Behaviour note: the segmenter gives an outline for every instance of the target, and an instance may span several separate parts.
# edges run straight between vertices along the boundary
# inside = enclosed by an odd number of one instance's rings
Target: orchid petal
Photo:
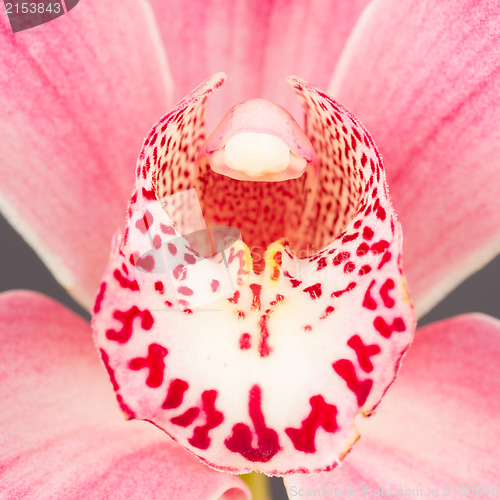
[[[100,366],[91,341],[89,327],[82,319],[49,298],[30,292],[10,292],[0,295],[0,334],[2,347],[0,351],[0,398],[2,402],[0,424],[0,485],[3,498],[129,498],[133,499],[156,498],[187,498],[202,498],[249,499],[249,491],[245,484],[234,476],[211,471],[179,447],[162,439],[158,430],[138,422],[125,422],[114,404],[113,394],[106,381],[105,370]]]
[[[129,166],[134,164],[141,141],[156,118],[158,110],[168,105],[170,79],[152,14],[147,4],[139,0],[101,3],[95,0],[86,0],[68,14],[52,21],[48,32],[43,25],[14,35],[4,14],[0,20],[0,66],[10,70],[1,72],[0,125],[2,144],[0,151],[0,208],[7,219],[31,245],[61,284],[82,304],[88,307],[105,264],[109,239],[114,229],[123,219],[123,204],[129,195],[132,178]]]
[[[203,150],[205,101],[225,78],[221,73],[207,80],[153,127],[145,142],[136,170],[137,178],[124,233],[118,232],[113,240],[111,257],[93,311],[94,338],[114,373],[114,387],[129,417],[151,421],[205,462],[217,469],[241,473],[256,470],[270,474],[323,471],[335,467],[358,437],[354,418],[371,413],[395,377],[402,357],[412,339],[415,319],[401,271],[401,230],[390,204],[382,162],[367,131],[347,110],[307,82],[291,77],[290,82],[306,109],[309,137],[319,164],[316,191],[308,190],[308,174],[282,182],[242,182],[213,172],[204,162],[198,163],[198,151]],[[242,234],[216,253],[204,257],[185,233],[186,227],[198,234],[218,225],[236,227]],[[263,272],[257,275],[249,244],[264,254]],[[272,115],[273,127],[290,125],[288,115]],[[189,193],[197,191],[200,207]],[[241,131],[239,118],[234,125]]]
[[[328,488],[332,490],[357,491],[357,496],[367,495],[357,488],[386,489],[392,489],[394,497],[397,490],[424,489],[424,496],[430,496],[427,488],[438,489],[439,496],[474,496],[498,496],[499,428],[498,424],[500,379],[500,321],[487,316],[471,314],[456,317],[419,329],[413,346],[403,365],[400,375],[374,416],[364,427],[361,442],[338,471],[306,477],[294,476],[285,480],[290,496],[299,489]]]
[[[234,104],[260,96],[273,101],[289,110],[298,118],[302,116],[297,102],[285,84],[285,78],[291,74],[298,74],[322,87],[326,86],[346,40],[355,22],[368,0],[327,0],[297,1],[281,0],[266,2],[250,0],[235,2],[228,0],[200,0],[178,1],[150,0],[158,21],[176,86],[175,93],[176,99],[180,99],[208,75],[223,70],[230,76],[227,88],[211,99],[217,103],[209,110],[220,113],[214,123]]]
[[[495,179],[500,148],[500,129],[498,125],[498,96],[500,92],[500,4],[495,0],[452,0],[443,2],[402,0],[376,0],[370,4],[350,38],[330,86],[330,93],[353,110],[371,131],[385,161],[393,201],[405,231],[405,260],[408,270],[408,281],[420,315],[424,314],[464,279],[491,260],[500,249],[500,225],[494,223],[500,210],[500,189]]]

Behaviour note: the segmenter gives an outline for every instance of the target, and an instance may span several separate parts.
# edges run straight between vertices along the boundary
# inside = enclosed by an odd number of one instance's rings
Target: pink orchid
[[[0,22],[2,83],[1,211],[32,246],[61,284],[85,307],[94,309],[94,337],[110,375],[111,385],[92,345],[89,324],[51,299],[26,291],[6,292],[0,297],[2,397],[0,491],[7,498],[250,498],[250,490],[238,476],[207,467],[184,447],[217,469],[238,472],[257,470],[284,475],[289,496],[371,496],[365,489],[392,491],[433,487],[451,495],[498,496],[498,367],[500,322],[481,315],[460,316],[418,330],[400,374],[373,417],[357,423],[362,438],[341,466],[331,471],[356,440],[355,417],[376,407],[395,375],[413,334],[413,315],[401,273],[399,219],[404,231],[404,270],[418,315],[424,314],[461,281],[488,262],[500,249],[499,192],[492,165],[500,151],[497,97],[500,91],[500,8],[494,0],[295,2],[170,2],[135,0],[105,3],[85,0],[67,15],[30,31],[12,34],[5,13]],[[297,177],[320,200],[318,209],[304,201],[310,224],[304,229],[292,219],[285,235],[269,223],[237,226],[244,236],[219,254],[242,253],[227,266],[232,277],[242,277],[241,298],[229,293],[214,276],[217,259],[204,258],[205,269],[191,277],[188,269],[179,269],[175,287],[178,320],[151,311],[158,300],[170,302],[168,283],[156,278],[156,259],[142,260],[149,236],[155,249],[184,247],[194,256],[197,250],[171,238],[184,235],[170,210],[156,212],[158,199],[189,187],[187,162],[208,169],[195,180],[201,193],[208,188],[209,166],[233,177],[231,187],[249,179],[280,181]],[[303,335],[338,329],[337,352],[325,354],[343,401],[328,401],[331,390],[315,364],[330,344],[324,341],[313,347],[304,371],[294,352],[278,365],[306,380],[293,395],[279,394],[268,373],[252,386],[247,376],[234,406],[226,402],[232,383],[188,365],[199,330],[200,285],[205,283],[218,300],[235,305],[236,322],[252,318],[262,336],[237,333],[226,362],[236,364],[254,349],[259,365],[287,349],[277,334],[289,332],[292,346],[309,349]],[[236,109],[205,144],[199,134],[206,99],[211,126],[235,103],[260,96],[282,105],[302,121],[297,100],[283,89],[289,73],[295,90],[309,106],[304,137],[291,118],[266,108],[262,115],[270,123],[249,126],[247,111],[239,129]],[[268,231],[260,248],[283,236],[302,245],[314,220],[315,249],[304,281],[292,275],[293,251],[284,240],[269,246],[261,279],[252,273],[246,244]],[[267,170],[255,172],[239,155],[249,136],[232,143],[234,156],[229,161],[228,144],[241,132],[272,134],[276,156]],[[331,196],[332,179],[321,180],[333,150],[360,177],[359,186],[346,171],[347,198]],[[216,74],[158,122],[158,118],[210,74],[225,70],[231,83],[207,97],[222,81]],[[202,195],[203,214],[212,225],[228,206],[211,206]],[[292,213],[297,202],[284,202],[270,182],[261,201],[283,202]],[[186,337],[164,347],[161,343],[173,322]],[[186,378],[164,379],[164,357],[169,371],[170,358]],[[121,411],[156,423],[183,446],[144,421],[123,421]],[[181,401],[187,385],[197,387],[199,403]],[[328,195],[340,215],[337,227],[329,221]],[[362,192],[362,210],[354,211],[350,197]],[[296,412],[280,412],[276,402],[289,405],[298,400]],[[272,322],[280,307],[294,320]],[[125,225],[124,216],[136,172],[137,179]],[[165,171],[173,175],[162,184],[154,184]],[[270,390],[277,391],[271,402],[262,403]],[[134,172],[142,139],[149,132]],[[268,280],[256,293],[256,279]],[[383,156],[392,205],[379,152]],[[182,413],[157,416],[179,407]],[[293,308],[305,311],[299,322]]]

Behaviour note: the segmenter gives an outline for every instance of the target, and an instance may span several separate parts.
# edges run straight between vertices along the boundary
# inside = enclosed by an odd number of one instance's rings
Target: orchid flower
[[[251,498],[250,489],[236,474],[257,471],[284,477],[290,498],[337,490],[369,495],[358,487],[378,489],[458,488],[478,496],[498,496],[498,367],[500,322],[482,315],[459,316],[418,330],[412,346],[415,317],[409,294],[421,316],[461,281],[490,260],[500,249],[499,188],[492,174],[500,149],[497,99],[500,89],[500,8],[493,0],[288,2],[169,2],[134,0],[105,3],[87,0],[65,15],[30,32],[11,34],[5,14],[0,18],[2,97],[0,162],[2,173],[0,208],[70,294],[93,313],[92,330],[84,320],[49,298],[25,290],[0,295],[1,347],[0,491],[8,498]],[[282,89],[287,79],[299,99]]]

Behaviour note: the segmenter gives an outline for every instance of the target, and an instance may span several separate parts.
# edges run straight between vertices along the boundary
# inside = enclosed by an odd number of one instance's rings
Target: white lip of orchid
[[[315,163],[315,155],[311,142],[291,115],[278,105],[263,99],[254,99],[234,106],[226,115],[207,140],[200,154],[201,159],[205,156],[213,172],[242,181],[265,182],[276,182],[299,178],[304,172],[307,166]]]
[[[415,320],[401,268],[401,230],[390,201],[382,161],[369,134],[349,111],[315,87],[294,77],[289,81],[305,105],[308,128],[318,158],[291,117],[283,109],[259,99],[234,107],[203,145],[205,98],[223,82],[224,74],[207,80],[153,127],[142,148],[136,171],[136,188],[132,195],[124,235],[117,237],[94,307],[93,334],[123,413],[129,418],[151,421],[205,463],[221,471],[240,473],[256,470],[273,475],[325,472],[337,466],[358,437],[355,420],[370,415],[397,374],[401,359],[413,338]],[[231,137],[248,131],[273,134],[283,140],[291,151],[319,169],[306,169],[302,178],[272,185],[261,182],[239,183],[225,176],[213,175],[206,161],[210,155],[223,150]],[[196,231],[204,216],[208,225],[224,225],[248,231],[251,240],[259,231],[267,231],[264,273],[254,274],[246,235],[214,257],[204,258],[183,235],[183,231]],[[321,249],[307,259],[296,257],[281,236],[299,233],[302,220],[306,229],[297,241],[312,241]],[[212,202],[200,207],[200,221],[192,209],[189,196],[181,195],[187,188]],[[280,195],[287,203],[281,213],[273,209]],[[307,181],[319,179],[320,190]],[[308,203],[315,191],[319,197]]]

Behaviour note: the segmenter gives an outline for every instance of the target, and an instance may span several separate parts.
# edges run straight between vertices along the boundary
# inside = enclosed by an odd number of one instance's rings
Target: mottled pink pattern
[[[424,488],[421,496],[428,497],[428,487],[438,488],[439,497],[467,496],[474,498],[491,498],[499,495],[498,474],[500,429],[498,425],[500,380],[500,321],[486,316],[469,314],[442,321],[420,329],[396,381],[370,421],[361,427],[363,437],[339,471],[312,476],[291,476],[285,480],[290,493],[303,489],[325,488],[352,491],[357,491],[358,487],[392,490],[394,496],[404,497],[405,493],[397,495],[397,490]],[[361,489],[356,497],[367,498],[375,496]],[[460,493],[460,487],[466,487],[466,493]]]
[[[143,422],[125,422],[115,404],[112,390],[100,365],[90,338],[90,329],[86,322],[53,300],[31,292],[11,292],[0,295],[0,379],[0,397],[2,412],[0,423],[0,497],[5,498],[61,498],[70,499],[107,498],[154,499],[217,498],[245,500],[250,498],[249,490],[238,477],[215,472],[200,464],[194,457],[166,439],[163,433]]]
[[[498,159],[500,155],[500,128],[498,124],[498,97],[500,93],[500,3],[496,0],[456,0],[442,1],[383,0],[372,2],[354,31],[329,88],[332,95],[351,109],[371,131],[384,159],[394,205],[405,231],[404,252],[409,284],[420,315],[424,314],[460,282],[495,256],[500,246]]]

